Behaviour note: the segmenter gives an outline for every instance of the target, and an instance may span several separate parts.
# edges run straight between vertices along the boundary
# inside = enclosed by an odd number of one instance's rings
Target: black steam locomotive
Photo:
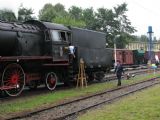
[[[78,71],[78,67],[80,58],[84,59],[86,67],[86,73],[89,77],[87,78],[91,79],[95,76],[100,80],[106,70],[112,63],[112,55],[111,50],[107,50],[105,47],[105,34],[101,32],[92,31],[73,27],[66,27],[62,25],[47,22],[43,22],[34,20],[30,20],[23,23],[12,23],[4,22],[0,21],[0,83],[0,90],[2,91],[4,90],[10,96],[16,96],[21,93],[25,86],[27,86],[33,89],[44,83],[49,90],[54,90],[58,82],[62,82],[66,84],[73,80],[76,75]],[[69,46],[69,42],[76,47],[75,58],[71,61],[70,61],[67,48]]]

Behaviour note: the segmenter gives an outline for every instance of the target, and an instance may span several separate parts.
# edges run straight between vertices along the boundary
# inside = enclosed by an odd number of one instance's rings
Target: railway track
[[[21,95],[16,97],[11,97],[6,95],[4,91],[2,92],[1,92],[0,96],[0,100],[1,104],[3,102],[10,101],[26,97],[31,96],[45,94],[51,92],[49,91],[43,86],[44,87],[41,87],[35,90],[30,90],[27,88],[24,90],[23,91]],[[114,75],[116,74],[111,73],[113,74],[107,74],[101,82],[106,82],[114,80],[117,80],[116,76]],[[141,69],[143,70],[136,70],[126,71],[126,73],[134,74],[136,75],[140,75],[144,73],[147,73],[145,72],[149,70],[146,69]],[[71,86],[58,86],[56,89],[56,91],[58,91],[71,88]],[[100,81],[96,81],[96,80],[91,83],[92,84],[99,82]],[[122,78],[125,78],[125,76],[122,76]],[[157,69],[158,72],[160,69]]]
[[[30,90],[27,88],[24,90],[23,91],[21,95],[16,97],[11,97],[6,95],[4,91],[0,94],[0,102],[9,101],[16,100],[14,99],[20,98],[36,95],[45,94],[49,92],[51,92],[44,88],[44,86],[41,88],[39,88],[35,90]],[[101,82],[107,82],[112,80],[116,80],[117,79],[115,75],[116,74],[111,73],[113,74],[107,74]],[[145,73],[147,70],[145,69],[141,69],[143,70],[137,70],[129,71],[125,71],[128,73],[138,75]],[[69,87],[65,86],[58,86],[58,88],[56,88],[56,91],[59,90],[57,91],[65,89],[69,89]],[[93,84],[98,82],[100,81],[95,81],[90,84],[94,83]],[[124,78],[124,76],[121,77]]]
[[[85,111],[90,109],[104,104],[109,103],[118,99],[125,96],[141,90],[152,86],[160,83],[160,78],[158,77],[151,79],[141,82],[125,86],[120,87],[102,92],[97,93],[86,97],[84,97],[68,102],[55,106],[48,108],[42,110],[36,111],[19,116],[15,116],[7,119],[10,120],[16,119],[23,120],[36,120],[40,119],[51,120],[61,120],[66,119],[68,120],[71,116],[73,120],[75,118],[76,118],[77,113],[85,112]]]

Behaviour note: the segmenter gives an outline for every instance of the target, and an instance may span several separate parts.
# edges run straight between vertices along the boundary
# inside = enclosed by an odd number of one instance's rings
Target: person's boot
[[[121,81],[118,80],[118,82],[117,86],[121,86]]]

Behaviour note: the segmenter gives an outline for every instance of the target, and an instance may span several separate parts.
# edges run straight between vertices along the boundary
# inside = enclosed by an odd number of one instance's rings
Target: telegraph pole
[[[116,41],[119,36],[120,38],[120,35],[116,35],[114,39],[114,56],[115,60],[115,64],[114,68],[117,64],[117,60],[116,51],[117,46],[116,48]]]
[[[152,30],[152,26],[148,26],[148,32],[147,32],[149,35],[148,50],[149,50],[148,53],[148,57],[151,64],[152,58],[152,46],[153,48],[152,41],[152,37],[153,31]]]

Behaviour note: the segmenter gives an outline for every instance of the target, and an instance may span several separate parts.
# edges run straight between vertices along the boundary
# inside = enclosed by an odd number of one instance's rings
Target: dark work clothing
[[[118,81],[118,84],[116,85],[121,86],[121,77],[123,72],[124,74],[123,66],[119,64],[119,65],[116,66],[115,71]]]

